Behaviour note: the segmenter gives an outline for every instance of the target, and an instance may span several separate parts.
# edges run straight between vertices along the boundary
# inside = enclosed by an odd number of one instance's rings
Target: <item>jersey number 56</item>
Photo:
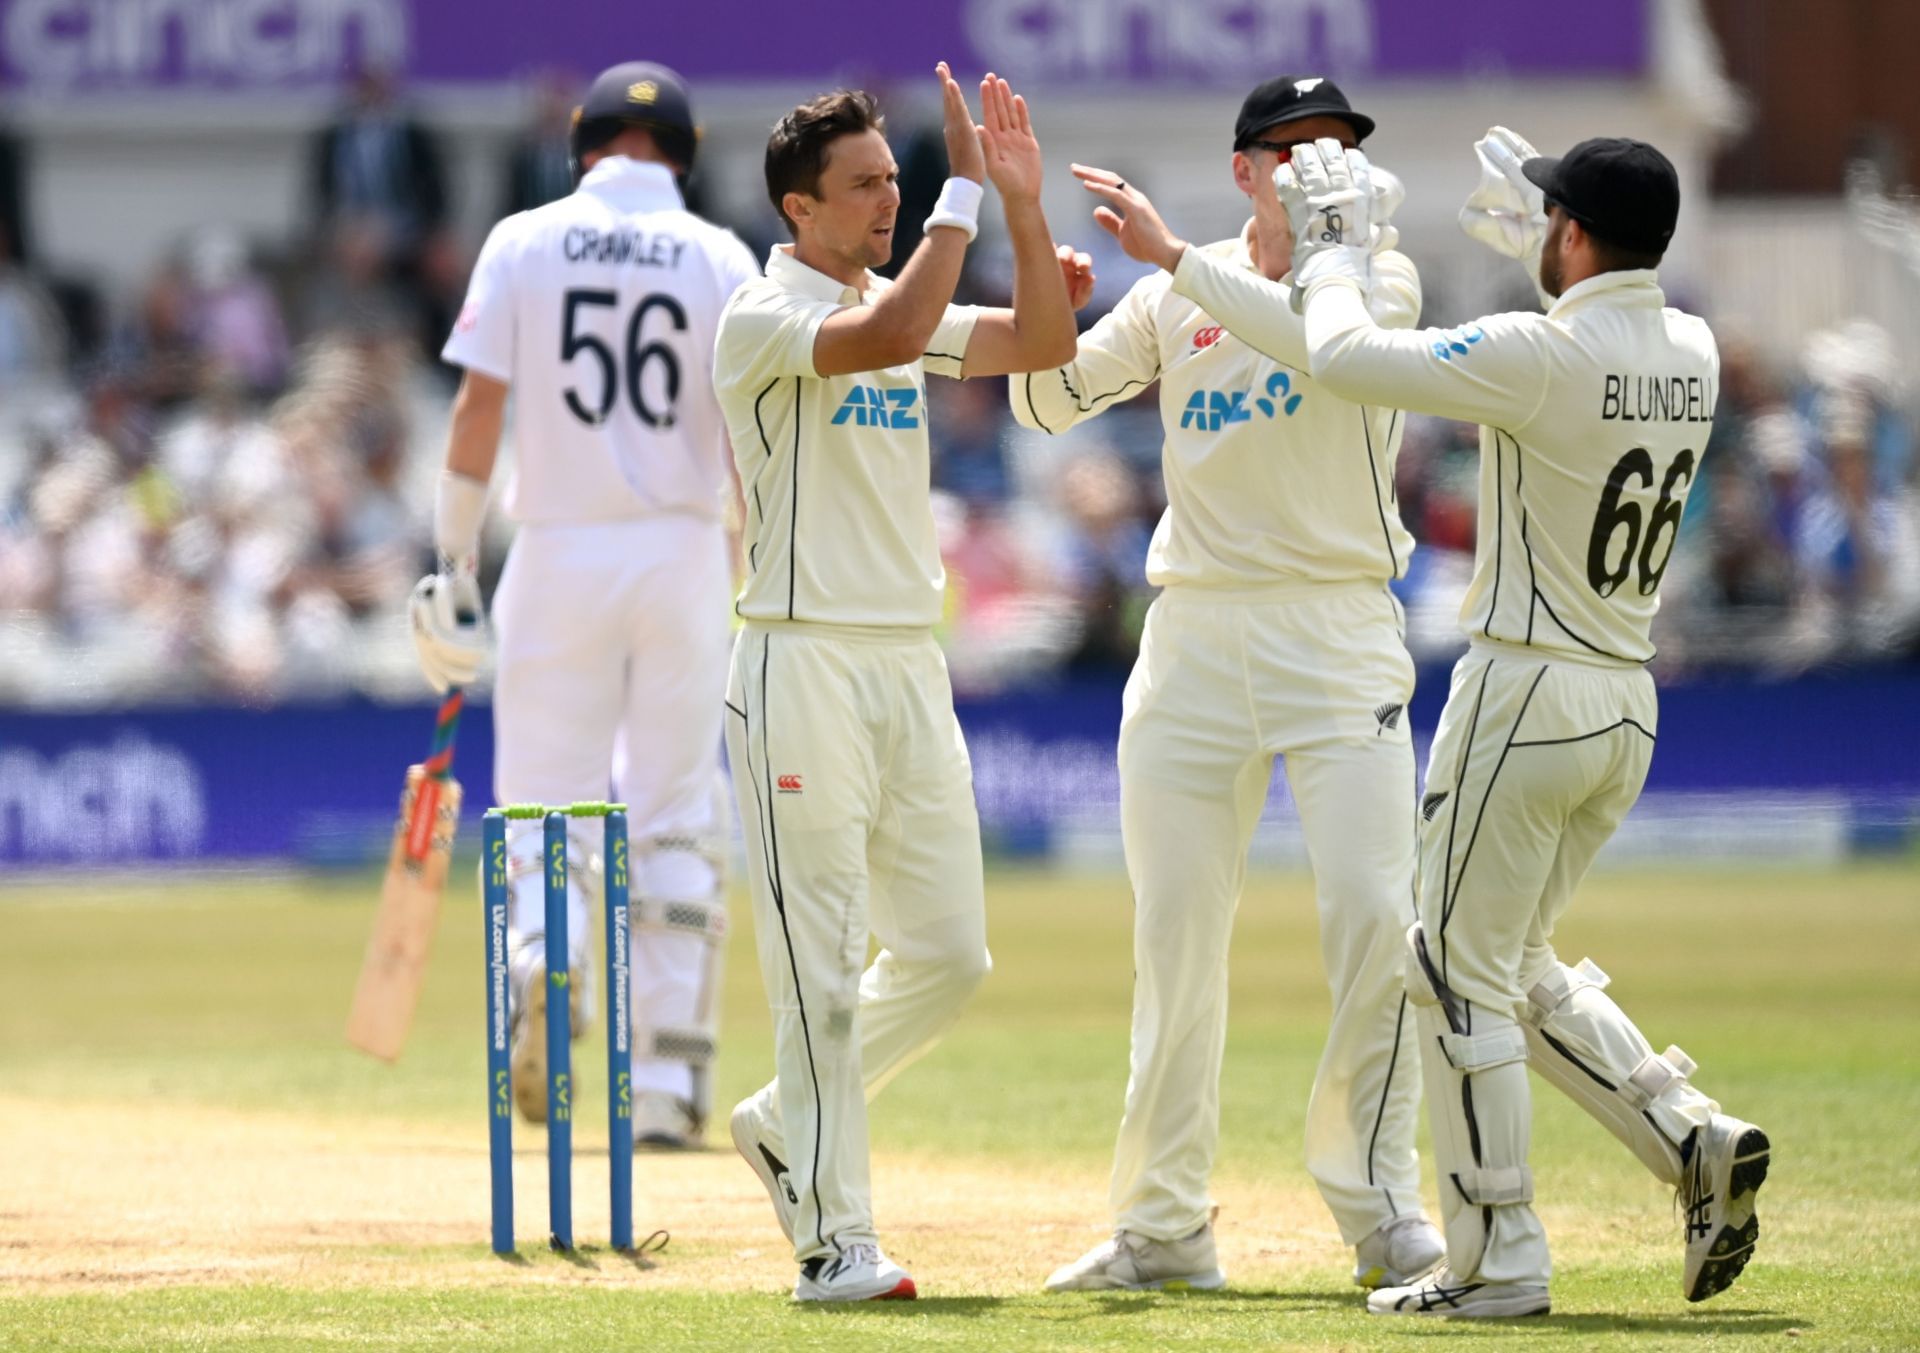
[[[603,424],[612,412],[623,387],[636,415],[648,428],[671,429],[681,381],[680,359],[663,338],[642,342],[649,313],[661,309],[673,333],[684,332],[688,326],[686,311],[674,297],[661,293],[649,294],[637,304],[626,327],[624,374],[613,352],[599,336],[579,331],[583,307],[617,307],[619,294],[607,290],[573,289],[564,293],[560,358],[568,364],[584,351],[592,356],[602,373],[598,397],[590,407],[571,386],[564,393],[566,405],[576,418],[592,427]],[[646,374],[650,364],[661,364],[664,402],[657,408],[648,401]]]

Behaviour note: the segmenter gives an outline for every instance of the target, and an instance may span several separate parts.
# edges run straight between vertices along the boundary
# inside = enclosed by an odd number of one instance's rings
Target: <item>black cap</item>
[[[1372,119],[1353,110],[1344,94],[1333,81],[1320,76],[1281,76],[1267,81],[1255,88],[1244,100],[1235,125],[1234,150],[1239,151],[1266,130],[1278,124],[1315,116],[1328,116],[1343,120],[1353,127],[1357,139],[1362,141],[1374,131],[1375,123]]]
[[[608,69],[595,78],[574,115],[573,146],[575,159],[611,139],[620,126],[635,125],[679,134],[671,139],[685,146],[689,159],[697,132],[687,86],[678,74],[666,66],[649,62],[627,62]]]
[[[1577,144],[1564,157],[1537,157],[1524,162],[1521,171],[1555,203],[1598,238],[1622,248],[1663,255],[1674,234],[1680,205],[1680,188],[1676,170],[1666,156],[1650,144],[1626,138],[1593,138]]]

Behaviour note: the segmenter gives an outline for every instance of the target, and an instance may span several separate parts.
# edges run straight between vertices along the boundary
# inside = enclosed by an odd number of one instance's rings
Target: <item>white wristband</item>
[[[944,226],[964,230],[970,243],[977,237],[979,211],[984,195],[983,184],[966,178],[952,177],[946,181],[932,212],[924,223],[923,232]]]
[[[436,549],[442,559],[452,561],[459,567],[471,567],[478,552],[479,539],[487,505],[488,487],[486,483],[450,470],[443,470],[437,487],[434,517],[434,537]]]

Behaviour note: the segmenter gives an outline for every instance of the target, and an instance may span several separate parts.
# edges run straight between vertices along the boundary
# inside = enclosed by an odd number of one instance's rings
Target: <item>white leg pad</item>
[[[657,1077],[677,1080],[685,1075],[697,1116],[704,1121],[711,1109],[710,1066],[716,1057],[728,916],[717,853],[690,838],[664,837],[645,842],[634,879],[633,926],[635,948],[634,1047],[637,1086]],[[662,1063],[680,1064],[684,1073],[658,1066]]]
[[[1450,1269],[1460,1281],[1547,1283],[1550,1273],[1545,1234],[1532,1210],[1533,1178],[1528,1164],[1531,1106],[1527,1076],[1528,1044],[1522,1028],[1508,1016],[1465,1002],[1444,987],[1427,959],[1422,929],[1417,924],[1408,934],[1407,988],[1422,1046],[1420,1059],[1429,1111]]]
[[[1622,1140],[1662,1183],[1677,1187],[1681,1173],[1680,1146],[1696,1127],[1704,1126],[1719,1106],[1690,1084],[1696,1064],[1676,1046],[1659,1054],[1605,991],[1609,978],[1589,959],[1574,967],[1558,964],[1530,989],[1524,1018],[1534,1069]]]

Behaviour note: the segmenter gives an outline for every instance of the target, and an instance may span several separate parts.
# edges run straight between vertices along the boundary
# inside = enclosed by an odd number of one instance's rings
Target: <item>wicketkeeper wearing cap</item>
[[[633,1125],[637,1143],[667,1148],[698,1145],[707,1113],[726,911],[721,869],[728,819],[718,762],[728,629],[725,607],[731,571],[723,513],[730,451],[709,374],[721,307],[758,268],[740,240],[686,211],[676,180],[690,168],[698,140],[686,88],[670,69],[628,62],[598,76],[577,113],[571,145],[582,179],[571,196],[499,222],[484,245],[444,358],[464,368],[434,515],[440,570],[421,583],[412,606],[416,641],[431,683],[466,685],[491,645],[473,569],[510,387],[517,468],[503,505],[518,529],[493,605],[500,638],[494,701],[497,801],[555,803],[605,797],[611,777],[629,806],[633,845]],[[514,1094],[525,1115],[545,1120],[545,934],[539,822],[510,829]],[[579,1005],[593,933],[588,898],[599,877],[592,833],[570,836],[570,961]],[[607,993],[612,1010],[627,1011],[623,993]]]
[[[1542,158],[1513,133],[1496,127],[1478,144],[1483,180],[1460,217],[1469,234],[1526,263],[1550,309],[1495,316],[1449,330],[1383,331],[1369,312],[1369,168],[1364,156],[1329,140],[1296,147],[1275,182],[1296,229],[1294,257],[1312,371],[1325,388],[1482,425],[1477,567],[1461,615],[1471,635],[1432,747],[1424,797],[1418,921],[1407,934],[1406,981],[1419,1035],[1446,1230],[1447,1264],[1423,1282],[1373,1293],[1368,1308],[1383,1315],[1516,1316],[1547,1312],[1550,1265],[1529,1165],[1530,1066],[1620,1139],[1678,1199],[1683,1217],[1683,1295],[1695,1302],[1727,1288],[1749,1260],[1759,1233],[1754,1199],[1770,1163],[1766,1133],[1727,1114],[1690,1082],[1695,1064],[1675,1046],[1659,1054],[1606,991],[1608,976],[1588,959],[1569,967],[1554,952],[1551,935],[1582,877],[1641,792],[1659,730],[1648,633],[1717,402],[1718,349],[1703,321],[1666,306],[1656,271],[1676,227],[1681,196],[1674,167],[1652,146],[1622,138],[1584,141],[1561,160]],[[1129,250],[1177,269],[1192,255],[1144,208],[1132,212]],[[1277,307],[1247,291],[1239,321],[1254,326]]]
[[[1403,934],[1414,913],[1415,767],[1406,710],[1415,680],[1390,582],[1404,574],[1414,545],[1397,514],[1392,480],[1403,418],[1382,401],[1353,402],[1323,388],[1309,375],[1303,325],[1288,307],[1294,238],[1271,177],[1297,140],[1322,136],[1355,146],[1374,128],[1326,78],[1272,79],[1248,95],[1235,128],[1231,171],[1253,214],[1239,236],[1187,252],[1195,263],[1141,281],[1081,339],[1074,363],[1011,382],[1012,409],[1023,424],[1057,434],[1158,381],[1168,507],[1151,543],[1147,579],[1159,587],[1125,699],[1119,747],[1124,845],[1135,901],[1135,981],[1131,1072],[1111,1183],[1115,1236],[1047,1279],[1049,1290],[1221,1285],[1208,1184],[1217,1142],[1230,932],[1275,756],[1283,757],[1314,873],[1333,1022],[1307,1109],[1307,1164],[1357,1261],[1353,1280],[1364,1286],[1410,1282],[1440,1261],[1442,1240],[1422,1213],[1415,1139],[1419,1071],[1400,973]],[[1406,329],[1419,318],[1420,282],[1385,217],[1370,241],[1366,308],[1383,325]],[[1256,331],[1212,303],[1223,278],[1255,284],[1280,299]],[[1132,192],[1111,173],[1075,167],[1088,187],[1118,205]]]

